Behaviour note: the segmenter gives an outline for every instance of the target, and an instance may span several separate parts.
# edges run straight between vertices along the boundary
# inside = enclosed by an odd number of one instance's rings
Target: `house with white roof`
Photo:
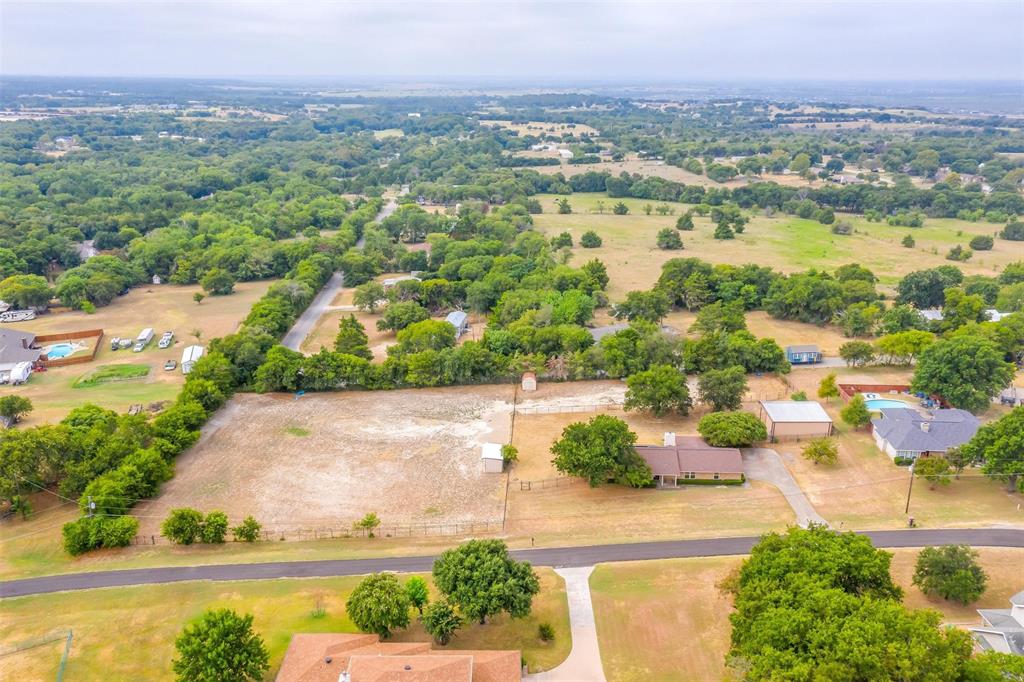
[[[1011,609],[983,609],[977,610],[982,620],[982,625],[970,629],[981,649],[1011,654],[1024,655],[1024,590],[1010,597]]]

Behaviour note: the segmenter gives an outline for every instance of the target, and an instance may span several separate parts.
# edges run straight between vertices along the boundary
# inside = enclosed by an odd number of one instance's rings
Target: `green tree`
[[[733,366],[722,369],[708,370],[701,375],[698,382],[699,397],[701,401],[711,406],[714,411],[730,411],[739,409],[747,389],[746,370],[741,366]]]
[[[666,250],[679,250],[683,249],[683,242],[678,232],[669,228],[664,228],[657,233],[656,242],[659,249]]]
[[[485,623],[487,617],[507,612],[514,618],[521,618],[530,614],[533,597],[540,591],[539,579],[528,562],[513,560],[510,556],[506,544],[500,540],[471,540],[452,549],[447,550],[434,562],[433,571],[434,582],[439,591],[467,617]]]
[[[407,581],[405,585],[406,594],[412,607],[416,608],[421,616],[423,615],[424,607],[429,602],[429,593],[426,581],[422,578],[418,576],[412,576]]]
[[[1024,493],[1024,406],[1019,406],[996,421],[982,426],[971,440],[960,448],[961,455],[970,462],[983,462],[982,471],[1007,482],[1011,491],[1016,489]]]
[[[0,398],[0,417],[5,418],[12,423],[16,422],[24,415],[32,411],[33,407],[31,400],[23,396],[15,395],[7,395]]]
[[[253,542],[257,540],[261,531],[261,526],[252,515],[245,517],[241,524],[231,529],[236,541]]]
[[[916,246],[916,242],[913,236],[908,234],[903,237],[901,241],[901,245],[906,248],[913,248]]]
[[[351,314],[347,317],[342,317],[339,321],[339,329],[334,341],[334,350],[339,353],[345,353],[368,360],[373,360],[373,355],[368,346],[368,337],[362,324]]]
[[[658,418],[673,412],[684,416],[688,414],[692,404],[686,377],[682,372],[668,365],[653,365],[647,370],[633,375],[627,378],[627,390],[625,396],[624,409],[628,411],[632,410],[649,411]]]
[[[180,508],[171,510],[170,515],[162,522],[161,533],[170,540],[178,544],[189,545],[201,540],[204,520],[202,513],[197,510],[189,508]]]
[[[382,284],[378,282],[372,281],[357,286],[353,294],[353,303],[358,309],[374,313],[382,301],[386,299],[386,293]]]
[[[833,439],[827,438],[818,438],[810,441],[803,447],[801,453],[804,458],[816,464],[826,464],[831,465],[838,462],[838,445]]]
[[[870,423],[871,417],[863,395],[858,393],[851,398],[848,404],[841,409],[840,414],[843,421],[855,429],[865,426]]]
[[[378,516],[375,512],[369,512],[353,524],[353,528],[364,530],[370,538],[374,537],[374,531],[380,526],[381,522]]]
[[[28,274],[17,274],[0,281],[0,299],[8,303],[15,309],[30,308],[45,308],[53,295],[53,291],[44,277]]]
[[[178,682],[245,682],[262,680],[269,669],[269,657],[262,638],[252,630],[253,616],[248,614],[241,616],[231,609],[207,610],[198,621],[187,627],[175,641],[177,656],[172,665]]]
[[[918,555],[912,581],[923,592],[928,595],[934,595],[966,605],[977,600],[985,591],[987,584],[987,575],[977,561],[978,553],[965,545],[944,545],[937,547],[925,547]]]
[[[583,234],[580,239],[580,245],[584,248],[599,248],[602,244],[602,239],[597,233],[592,230],[589,230]]]
[[[829,373],[820,381],[817,393],[818,397],[824,399],[829,400],[839,396],[839,390],[836,381],[836,373]]]
[[[901,603],[901,590],[893,583],[890,573],[891,554],[872,548],[869,538],[850,533],[836,533],[821,525],[806,529],[792,528],[784,535],[768,534],[756,545],[729,587],[734,595],[730,661],[744,679],[761,681],[789,679],[818,680],[960,680],[972,653],[972,642],[967,632],[941,627],[941,614],[927,610],[907,610]]]
[[[644,320],[654,323],[659,323],[668,313],[671,307],[671,303],[666,295],[658,289],[654,289],[647,291],[632,291],[628,293],[625,300],[613,307],[612,314],[616,319],[637,320]]]
[[[552,249],[567,248],[571,248],[573,245],[572,235],[567,231],[563,231],[551,239],[551,245]]]
[[[396,577],[388,573],[377,573],[366,577],[354,589],[346,602],[346,611],[350,619],[361,631],[378,634],[382,638],[388,638],[393,630],[407,628],[410,621],[410,602],[408,594]]]
[[[911,390],[929,395],[939,395],[953,406],[975,412],[986,410],[993,396],[1010,384],[1015,372],[1013,364],[1005,361],[1002,352],[989,340],[975,336],[964,335],[949,339],[939,340],[924,350],[919,357],[911,385]]]
[[[625,215],[629,213],[629,208],[625,203],[620,201],[614,205],[612,210],[614,215]]]
[[[692,231],[694,228],[694,224],[692,215],[690,212],[686,212],[677,219],[676,226],[676,230],[687,231]]]
[[[211,295],[228,295],[232,293],[235,283],[235,277],[229,272],[220,268],[212,268],[200,279],[200,284],[205,291]]]
[[[195,292],[193,295],[193,299],[197,304],[201,304],[201,302],[205,299],[206,295],[201,292]]]
[[[765,441],[768,437],[766,428],[763,422],[754,415],[747,412],[714,412],[701,418],[698,424],[698,431],[703,439],[709,444],[715,447],[748,447],[757,442]]]
[[[219,544],[224,543],[228,528],[228,519],[225,513],[221,511],[212,511],[205,516],[201,533],[202,542],[210,544]]]
[[[424,629],[434,640],[438,644],[443,646],[449,643],[454,635],[464,624],[464,620],[447,599],[441,599],[426,606],[421,618]]]
[[[377,321],[376,325],[379,331],[392,330],[398,332],[412,324],[426,320],[430,317],[429,312],[415,301],[393,302],[385,308],[381,319]]]
[[[567,198],[562,197],[556,201],[558,213],[561,214],[572,214],[572,208]]]
[[[970,249],[977,251],[984,251],[991,250],[994,245],[994,237],[987,235],[977,235],[970,240],[969,245]]]
[[[935,489],[937,485],[949,485],[950,481],[950,465],[942,456],[934,456],[932,457],[918,457],[913,464],[913,472],[915,476],[922,478],[929,482],[931,489]]]
[[[848,366],[855,367],[860,367],[869,364],[875,360],[875,355],[874,348],[871,343],[863,341],[855,340],[843,344],[839,350],[840,357],[845,361]]]
[[[876,346],[879,355],[884,359],[886,364],[909,365],[925,350],[935,342],[935,335],[926,331],[910,329],[910,330],[888,334],[878,339]]]
[[[551,452],[554,456],[552,461],[556,469],[565,474],[585,478],[593,488],[610,480],[637,487],[645,485],[651,481],[651,472],[649,466],[635,451],[636,436],[622,419],[602,414],[594,417],[586,423],[578,422],[566,426],[562,433],[562,437],[552,445]]]

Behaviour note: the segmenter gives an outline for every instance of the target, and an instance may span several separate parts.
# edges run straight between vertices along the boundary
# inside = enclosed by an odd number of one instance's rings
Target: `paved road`
[[[742,450],[742,456],[746,477],[752,480],[768,482],[776,486],[785,497],[796,515],[798,525],[805,527],[811,522],[828,525],[827,521],[819,515],[787,468],[779,455],[773,448],[751,448]]]
[[[66,574],[0,582],[0,597],[12,597],[33,594],[106,587],[166,583],[197,580],[219,581],[359,575],[383,571],[406,572],[426,572],[432,569],[434,556],[390,557],[349,560],[327,560],[136,569]],[[747,554],[759,538],[755,537],[715,538],[589,546],[516,550],[511,553],[518,559],[531,561],[535,565],[559,567],[581,567],[606,562]],[[1024,548],[1024,529],[989,528],[985,529],[933,529],[865,531],[877,547],[915,547],[944,544]]]
[[[824,369],[845,368],[849,365],[840,357],[824,356],[820,362],[811,364],[793,364],[792,367],[794,370],[799,369]]]
[[[336,271],[291,328],[280,343],[291,350],[299,351],[302,343],[311,332],[319,319],[330,306],[344,284],[344,278],[341,272]],[[374,220],[380,222],[396,210],[397,202],[392,199],[381,208]],[[362,248],[365,240],[361,237],[356,247]]]
[[[530,675],[524,679],[534,682],[606,682],[602,665],[589,584],[589,578],[595,567],[560,568],[555,571],[564,578],[566,588],[572,639],[572,650],[563,663],[548,671]]]

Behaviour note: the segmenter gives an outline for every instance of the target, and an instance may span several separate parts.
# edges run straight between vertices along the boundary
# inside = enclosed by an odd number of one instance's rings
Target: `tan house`
[[[798,401],[780,400],[778,401],[760,401],[760,417],[766,424],[769,441],[786,440],[798,440],[825,437],[833,433],[833,422],[821,405],[814,401]]]
[[[636,453],[647,462],[651,469],[654,480],[658,487],[667,487],[672,488],[687,484],[695,480],[703,480],[729,482],[740,482],[744,480],[742,458],[739,449],[711,447],[699,437],[691,436],[678,437],[673,433],[669,432],[664,435],[664,442],[662,446],[644,445],[635,446]]]
[[[409,642],[380,642],[378,635],[337,633],[294,634],[276,678],[276,682],[518,682],[521,678],[521,653],[517,650],[433,650],[429,643]]]

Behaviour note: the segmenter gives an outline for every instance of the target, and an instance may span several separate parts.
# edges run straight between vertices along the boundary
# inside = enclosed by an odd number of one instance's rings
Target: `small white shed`
[[[522,374],[521,387],[524,392],[537,391],[537,382],[536,373],[529,371]]]
[[[485,473],[502,473],[504,464],[504,459],[501,451],[502,447],[500,444],[489,442],[482,445],[482,453],[481,457],[483,468]]]

